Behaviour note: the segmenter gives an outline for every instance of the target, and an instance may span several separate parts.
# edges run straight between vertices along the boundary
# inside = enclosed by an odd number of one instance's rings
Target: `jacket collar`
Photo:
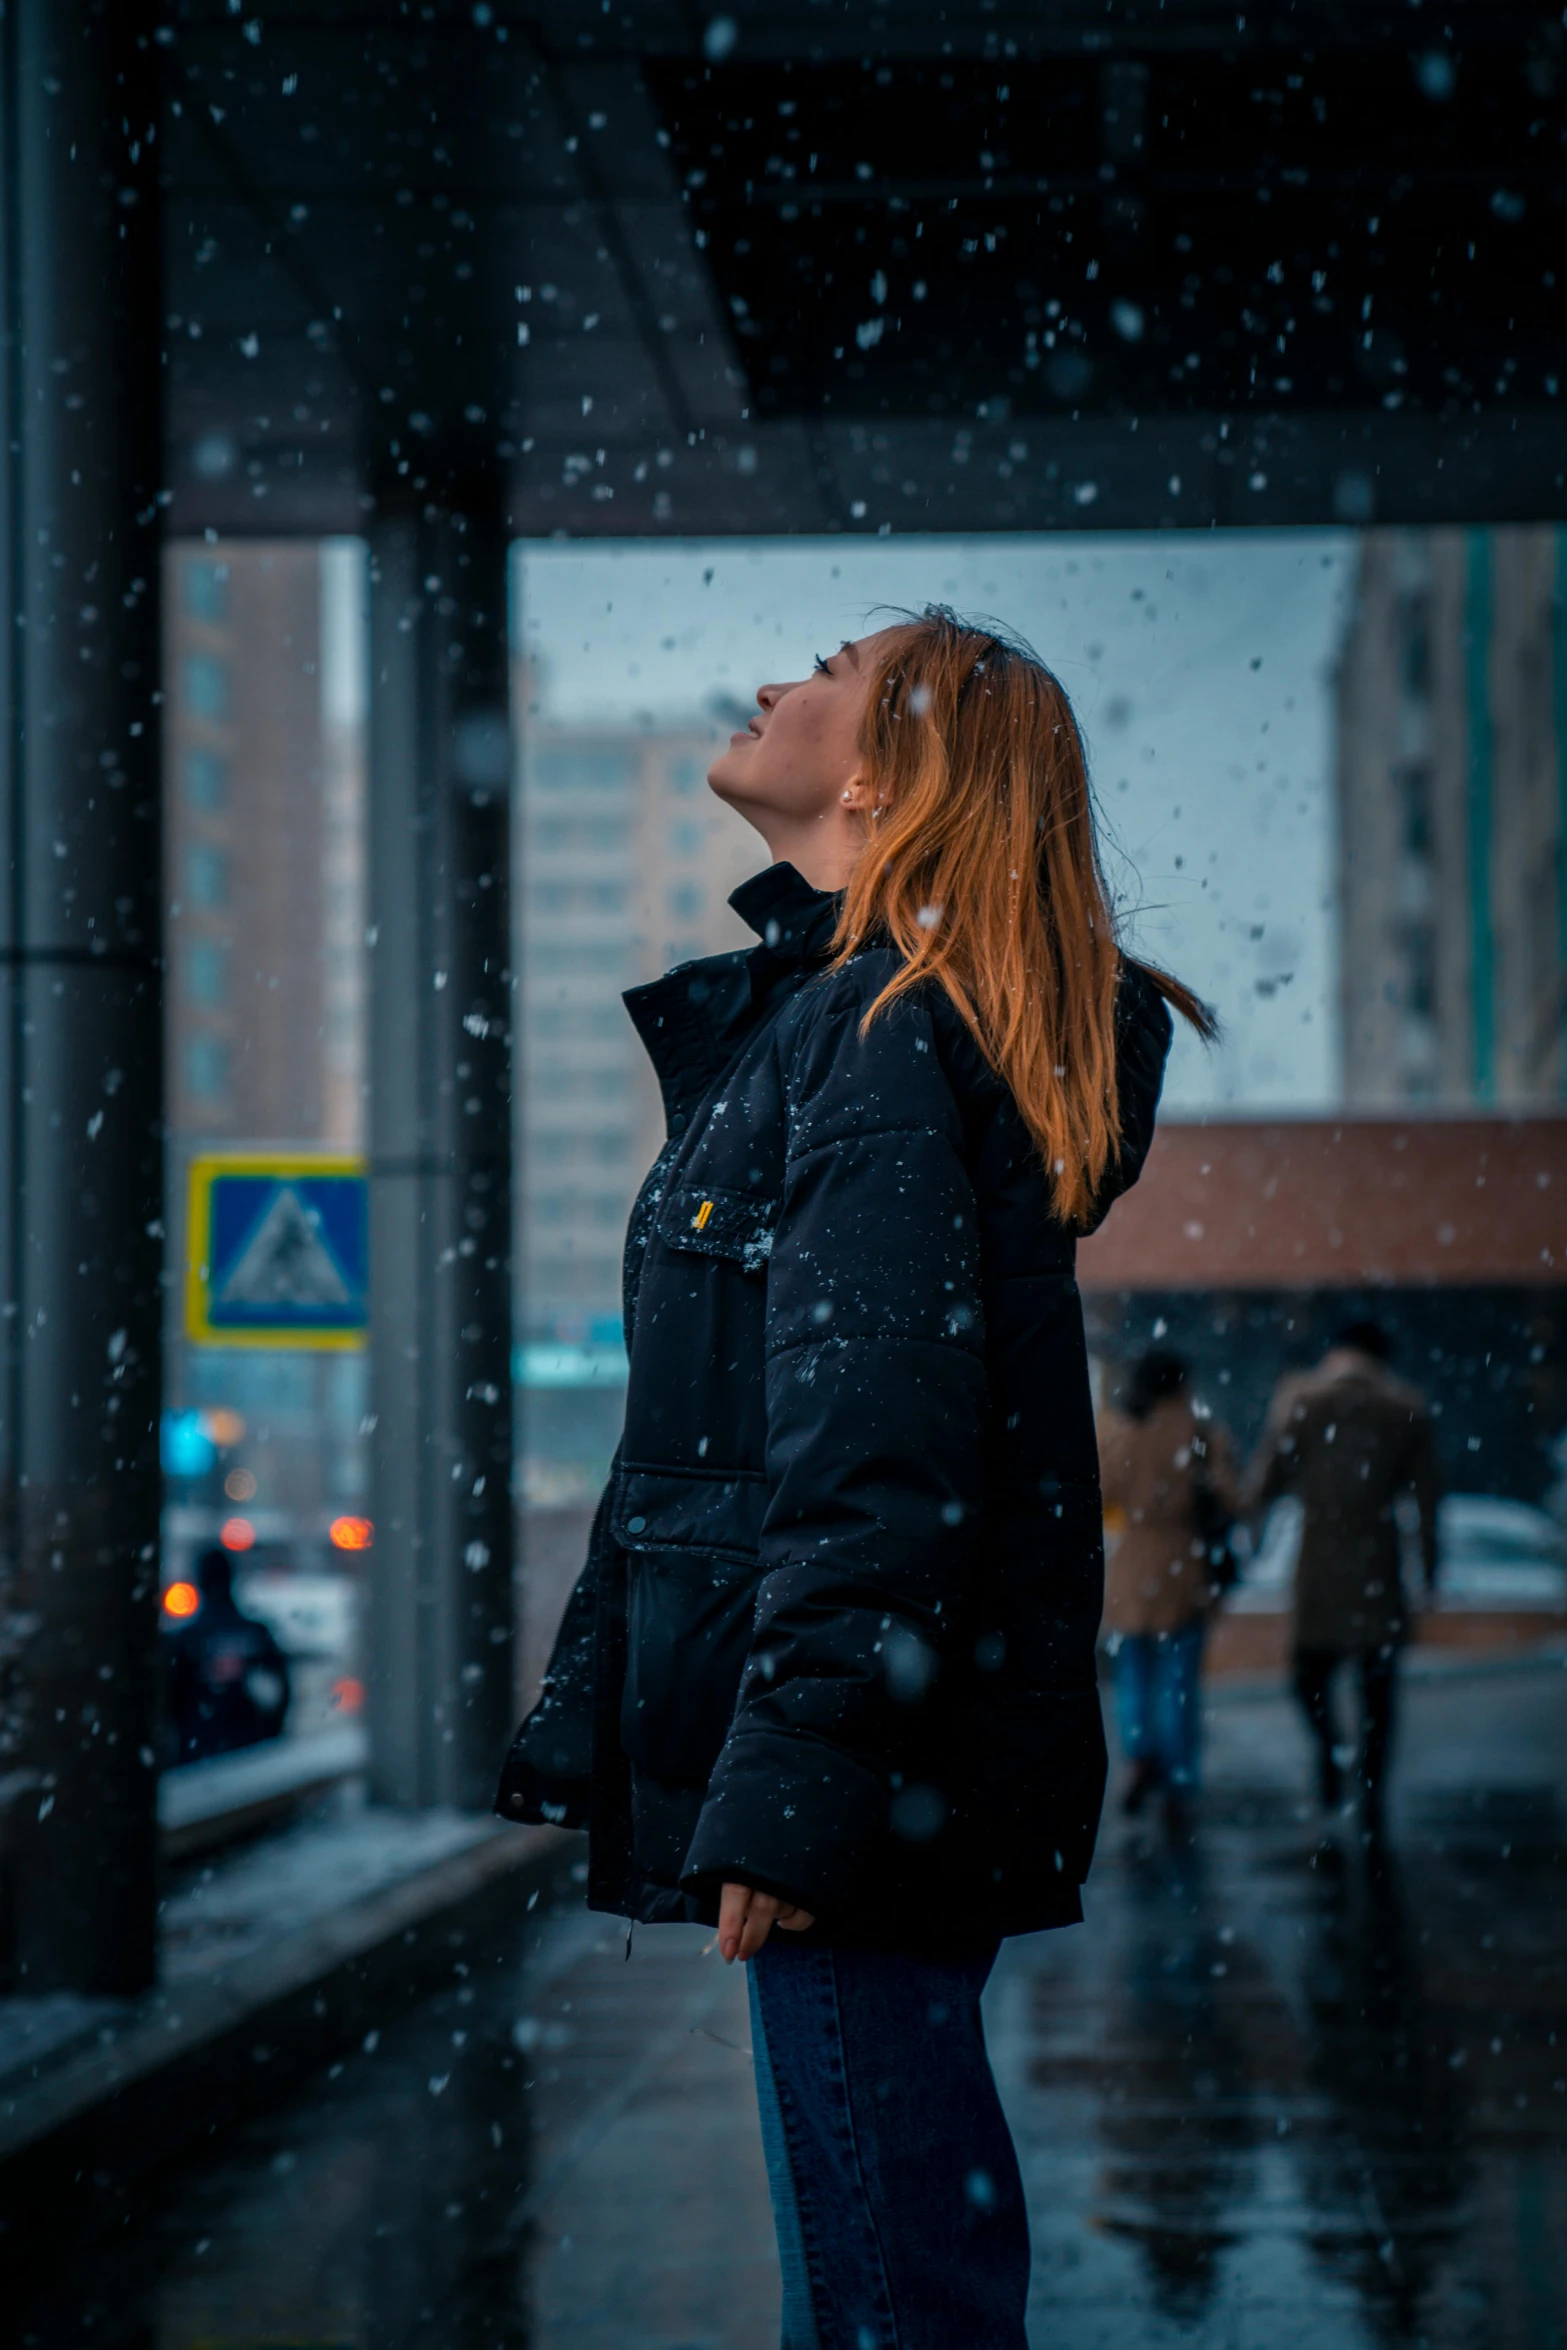
[[[760,945],[680,965],[655,982],[627,991],[623,999],[657,1073],[670,1133],[679,1134],[696,1103],[730,1063],[756,1021],[776,983],[823,958],[836,923],[839,900],[833,895],[813,889],[791,865],[778,863],[734,891],[729,904],[760,937]]]
[[[837,922],[842,896],[813,888],[791,864],[781,861],[741,885],[728,900],[732,908],[759,937],[777,963],[792,965],[822,957],[826,951]]]

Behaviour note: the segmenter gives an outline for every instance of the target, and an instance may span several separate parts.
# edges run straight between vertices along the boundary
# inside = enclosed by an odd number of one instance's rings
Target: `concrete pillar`
[[[131,1993],[154,1976],[162,1161],[157,549],[160,444],[153,18],[132,0],[12,0],[0,22],[0,205],[3,209],[3,546],[8,590],[0,633],[0,755],[8,881],[0,908],[0,1504],[0,1780],[11,1792],[0,1828],[15,1988]]]
[[[372,1512],[375,1522],[369,1650],[373,1796],[391,1805],[487,1808],[512,1723],[511,1124],[506,541],[497,493],[489,485],[439,506],[384,500],[371,537],[370,869]]]

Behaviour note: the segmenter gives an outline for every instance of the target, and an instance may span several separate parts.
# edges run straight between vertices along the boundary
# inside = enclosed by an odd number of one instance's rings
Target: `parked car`
[[[1567,1612],[1567,1527],[1543,1508],[1499,1496],[1453,1493],[1444,1496],[1438,1507],[1438,1604],[1444,1607]],[[1300,1539],[1301,1515],[1299,1500],[1290,1495],[1273,1507],[1246,1564],[1241,1586],[1229,1604],[1263,1612],[1287,1606]],[[1412,1561],[1406,1556],[1406,1575],[1417,1584]]]
[[[1439,1504],[1439,1594],[1446,1605],[1556,1610],[1567,1610],[1567,1529],[1544,1510],[1518,1501],[1484,1495],[1450,1494]]]
[[[324,1660],[346,1665],[357,1652],[358,1582],[348,1575],[261,1566],[242,1570],[236,1577],[236,1595],[248,1613],[269,1627],[279,1645],[291,1658]]]
[[[248,1611],[235,1592],[232,1557],[215,1545],[196,1558],[191,1579],[169,1584],[163,1595],[160,1635],[166,1693],[166,1761],[170,1766],[200,1762],[282,1736],[292,1697],[288,1656],[265,1621]]]

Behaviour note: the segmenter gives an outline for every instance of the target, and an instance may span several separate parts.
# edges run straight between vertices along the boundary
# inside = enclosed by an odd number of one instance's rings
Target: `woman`
[[[1077,1921],[1102,1798],[1105,1758],[1093,1660],[1103,1580],[1095,1441],[1072,1253],[1146,1155],[1175,1004],[1202,1029],[1208,1017],[1184,988],[1121,957],[1099,868],[1082,747],[1061,687],[1028,651],[936,608],[820,658],[805,681],[760,689],[757,712],[710,769],[710,786],[760,831],[775,862],[732,899],[760,944],[678,969],[626,999],[663,1085],[670,1135],[633,1212],[625,1265],[629,1379],[623,1440],[539,1705],[518,1736],[497,1797],[502,1816],[588,1827],[590,1903],[641,1921],[703,1920],[749,1969],[759,2098],[785,2279],[785,2344],[825,2350],[1022,2350],[1029,2247],[1018,2170],[985,2055],[978,2000],[1002,1936]]]
[[[1188,1367],[1176,1353],[1154,1349],[1133,1370],[1120,1411],[1103,1415],[1098,1440],[1106,1511],[1121,1524],[1107,1566],[1105,1625],[1114,1642],[1117,1715],[1122,1748],[1131,1766],[1121,1806],[1134,1814],[1156,1787],[1165,1789],[1167,1827],[1179,1833],[1198,1782],[1201,1660],[1206,1621],[1226,1582],[1225,1529],[1237,1511],[1237,1483],[1229,1435],[1215,1420],[1198,1418],[1188,1397]]]

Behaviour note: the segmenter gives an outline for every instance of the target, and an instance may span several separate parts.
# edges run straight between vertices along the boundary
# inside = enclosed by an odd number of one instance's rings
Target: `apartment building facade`
[[[621,1000],[622,992],[682,962],[755,942],[726,902],[732,889],[767,861],[761,841],[707,792],[706,772],[726,729],[714,718],[643,728],[552,723],[538,714],[524,677],[516,689],[516,707],[525,712],[514,840],[521,1000],[518,1028],[517,1253],[522,1493],[533,1508],[578,1507],[593,1498],[618,1434],[624,1377],[621,1317],[622,1247],[631,1205],[665,1135],[657,1085]]]
[[[656,1085],[621,1001],[622,991],[676,964],[752,941],[726,902],[731,890],[766,859],[759,841],[708,793],[704,776],[719,743],[714,725],[700,720],[653,730],[529,724],[524,735],[517,843],[521,921],[520,1275],[525,1339],[534,1345],[618,1344],[622,1244],[629,1208],[664,1135]]]
[[[1336,683],[1341,959],[1340,1005],[1345,1097],[1354,1105],[1532,1106],[1560,1101],[1567,1089],[1564,1007],[1567,955],[1567,533],[1551,525],[1488,529],[1368,531],[1361,542],[1356,596]]]

